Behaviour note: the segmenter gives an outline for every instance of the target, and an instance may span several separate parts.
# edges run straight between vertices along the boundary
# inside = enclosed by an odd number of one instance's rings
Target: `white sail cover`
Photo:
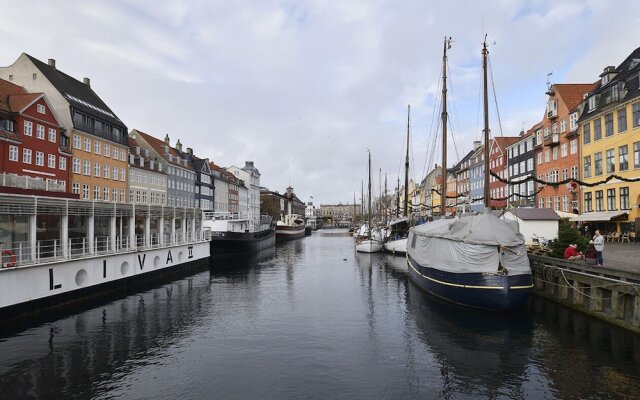
[[[466,216],[456,219],[442,219],[416,226],[410,230],[407,247],[408,255],[422,266],[448,272],[467,273],[496,273],[500,264],[507,270],[509,275],[531,274],[529,262],[524,244],[524,239],[515,221],[502,220],[490,213],[485,214]]]

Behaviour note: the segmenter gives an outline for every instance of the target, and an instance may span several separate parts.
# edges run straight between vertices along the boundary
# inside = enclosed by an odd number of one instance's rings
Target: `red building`
[[[491,140],[491,146],[489,160],[490,170],[504,179],[508,179],[508,160],[506,148],[521,139],[521,137],[518,136],[514,137],[496,137]],[[490,180],[490,192],[492,200],[490,204],[492,209],[504,209],[507,205],[507,198],[509,195],[509,190],[507,184],[501,182],[491,175]],[[497,199],[501,199],[504,198],[504,200],[494,200]]]
[[[69,194],[70,188],[71,152],[68,141],[52,108],[43,93],[30,93],[25,89],[10,82],[0,79],[0,155],[0,192],[9,193],[50,195],[69,197],[77,197]]]

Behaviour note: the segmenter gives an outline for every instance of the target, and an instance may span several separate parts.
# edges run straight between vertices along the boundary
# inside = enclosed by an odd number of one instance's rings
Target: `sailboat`
[[[371,211],[371,155],[369,151],[368,166],[368,217],[367,225],[362,227],[362,236],[358,237],[356,244],[356,251],[359,252],[368,253],[381,252],[383,248],[382,242],[379,236],[374,234],[373,229]]]
[[[489,171],[489,137],[487,71],[487,53],[486,36],[482,51],[483,57],[484,109],[484,139],[485,143],[484,166],[484,213],[452,219],[441,219],[411,228],[408,239],[407,258],[410,279],[422,289],[436,296],[461,305],[489,310],[504,311],[522,307],[529,298],[533,286],[530,266],[524,244],[524,238],[519,232],[517,223],[499,219],[490,212]],[[445,38],[443,61],[443,109],[442,113],[443,137],[443,166],[446,166],[446,53],[452,40]],[[443,205],[446,204],[445,178],[440,193]]]
[[[410,227],[408,215],[408,182],[409,160],[409,145],[410,123],[410,105],[408,106],[407,125],[407,141],[406,146],[405,169],[404,202],[403,218],[397,218],[389,222],[386,234],[384,245],[385,251],[395,254],[405,254],[407,250],[407,241],[409,229]]]

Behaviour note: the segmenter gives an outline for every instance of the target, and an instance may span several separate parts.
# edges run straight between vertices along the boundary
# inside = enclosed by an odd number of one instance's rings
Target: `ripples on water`
[[[390,398],[635,398],[640,396],[640,337],[536,297],[527,311],[509,316],[474,311],[453,306],[429,297],[409,281],[404,258],[374,254],[355,254],[351,237],[316,231],[312,237],[278,245],[274,251],[242,260],[214,260],[211,269],[101,304],[94,304],[48,321],[32,321],[30,327],[0,331],[0,398],[154,399],[231,398],[317,399]]]

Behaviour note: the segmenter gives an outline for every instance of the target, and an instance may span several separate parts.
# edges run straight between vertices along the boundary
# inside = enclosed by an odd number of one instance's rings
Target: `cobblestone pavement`
[[[640,242],[629,243],[605,242],[605,245],[603,253],[604,266],[627,271],[640,272]]]

